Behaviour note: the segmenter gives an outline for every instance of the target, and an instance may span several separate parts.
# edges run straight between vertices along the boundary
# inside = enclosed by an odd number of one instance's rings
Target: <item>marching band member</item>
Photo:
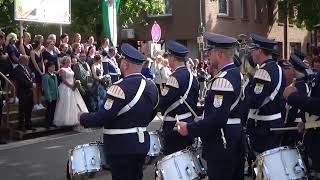
[[[170,75],[169,79],[164,87],[161,92],[159,107],[161,111],[164,116],[164,120],[162,136],[163,136],[163,154],[168,155],[183,149],[187,147],[192,145],[193,139],[189,137],[183,137],[177,132],[173,130],[176,122],[176,118],[180,121],[191,122],[195,119],[194,115],[190,111],[187,106],[184,102],[185,101],[189,104],[191,108],[195,110],[197,106],[199,87],[198,81],[188,70],[185,64],[187,60],[188,49],[184,46],[174,41],[168,41],[166,43],[169,65],[175,71]]]
[[[243,174],[243,130],[240,118],[241,118],[239,102],[241,94],[241,77],[240,72],[233,62],[234,52],[237,40],[233,38],[213,33],[205,33],[204,36],[207,40],[209,48],[209,70],[219,69],[219,73],[212,79],[207,92],[205,103],[204,119],[200,121],[192,123],[183,122],[181,121],[177,123],[177,128],[179,133],[184,136],[196,137],[200,136],[203,141],[203,157],[206,159],[208,168],[207,172],[210,180],[214,179],[225,180],[239,180],[244,179]]]
[[[286,68],[287,70],[286,66],[292,66],[287,68],[292,69],[293,69],[294,76],[296,80],[292,82],[292,79],[288,78],[288,73],[291,74],[289,69],[286,74],[287,80],[287,82],[291,83],[294,83],[294,85],[298,90],[301,95],[306,96],[307,96],[310,90],[309,86],[306,81],[306,79],[305,70],[309,68],[306,64],[303,63],[303,59],[301,59],[294,53],[293,52],[290,56],[289,63],[288,65],[283,65],[283,69],[286,73]],[[305,121],[305,117],[304,112],[299,109],[299,108],[291,106],[287,103],[286,105],[285,116],[285,125],[289,127],[296,126],[300,123],[304,121]],[[286,132],[284,136],[281,144],[284,145],[290,145],[294,146],[299,144],[298,143],[302,138],[302,134],[299,133],[295,131],[288,131],[290,132]]]
[[[320,78],[320,73],[317,73],[314,80],[311,84],[312,84],[311,93],[309,93],[309,97],[299,91],[298,88],[293,85],[288,86],[285,90],[283,94],[284,98],[287,100],[288,104],[296,108],[298,108],[305,112],[305,122],[299,123],[297,127],[299,132],[305,132],[304,141],[304,145],[306,146],[307,154],[312,161],[312,167],[315,171],[315,179],[320,179],[320,140],[319,142],[320,136],[320,129],[318,125],[313,128],[305,129],[305,123],[315,123],[319,123],[320,117],[320,109],[318,106],[320,103],[320,99],[318,94],[316,94],[320,92],[320,84],[319,86]]]
[[[142,180],[143,174],[143,165],[150,146],[150,138],[146,128],[155,116],[158,99],[158,93],[156,85],[152,81],[148,80],[141,75],[142,64],[144,61],[144,55],[130,45],[125,43],[120,47],[124,56],[121,62],[120,68],[124,76],[124,78],[115,83],[108,90],[106,100],[104,105],[97,113],[89,113],[79,114],[80,118],[80,124],[86,128],[97,127],[104,127],[103,131],[104,135],[104,150],[111,169],[112,179],[117,180]]]
[[[283,127],[283,119],[281,113],[283,111],[285,103],[282,97],[282,93],[286,84],[283,72],[281,68],[272,58],[272,52],[275,42],[264,37],[252,33],[251,37],[253,42],[251,47],[253,60],[260,68],[255,72],[252,82],[252,89],[250,89],[247,97],[249,97],[250,108],[248,116],[247,129],[253,150],[258,153],[261,153],[265,151],[280,146],[280,135],[270,131],[270,128]]]

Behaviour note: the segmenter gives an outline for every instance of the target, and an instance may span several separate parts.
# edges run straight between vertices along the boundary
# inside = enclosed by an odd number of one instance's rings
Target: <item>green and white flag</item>
[[[117,45],[117,16],[120,3],[120,0],[101,0],[102,6],[103,24],[103,28],[105,36],[109,38],[112,44],[112,46],[116,47]]]

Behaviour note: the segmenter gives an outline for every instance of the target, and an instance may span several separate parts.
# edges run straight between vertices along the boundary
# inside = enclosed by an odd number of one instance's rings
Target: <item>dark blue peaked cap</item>
[[[207,42],[208,49],[215,48],[230,48],[234,47],[237,43],[237,39],[227,36],[219,34],[209,32],[205,32],[204,34],[204,38],[208,41]]]
[[[144,55],[131,45],[127,43],[125,43],[121,45],[121,51],[123,56],[131,62],[135,64],[142,64],[145,60]]]
[[[166,43],[167,53],[173,55],[177,57],[184,58],[186,58],[188,53],[189,53],[189,50],[183,45],[177,42],[172,40],[168,40]]]
[[[306,59],[305,58],[305,55],[299,50],[296,48],[294,48],[293,51],[293,53],[297,56],[302,60]]]
[[[255,34],[251,34],[252,43],[250,48],[258,48],[268,50],[272,52],[273,49],[276,44],[276,42],[265,37]]]
[[[294,69],[295,69],[300,72],[304,72],[305,70],[309,68],[303,61],[303,59],[298,56],[293,52],[294,53],[291,53],[289,60],[289,62],[293,65]]]

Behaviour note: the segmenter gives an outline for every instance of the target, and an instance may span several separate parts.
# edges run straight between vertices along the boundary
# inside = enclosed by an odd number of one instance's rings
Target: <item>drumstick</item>
[[[286,108],[285,119],[284,123],[286,124],[287,122],[288,117],[290,109],[291,109],[291,106],[287,104],[286,103],[285,110]],[[293,78],[292,82],[290,86],[295,86],[296,80],[296,78]]]
[[[178,115],[176,115],[175,119],[176,119],[178,132],[180,129],[180,125],[178,124],[179,122]]]
[[[283,128],[270,128],[270,131],[285,131],[294,130],[298,130],[298,128],[296,127],[287,127]]]

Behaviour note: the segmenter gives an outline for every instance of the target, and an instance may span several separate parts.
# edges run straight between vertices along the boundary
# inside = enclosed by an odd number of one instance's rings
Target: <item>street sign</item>
[[[203,37],[204,36],[198,36],[197,39],[197,43],[200,44],[204,42]]]
[[[152,39],[154,43],[156,43],[160,41],[161,37],[161,29],[159,25],[159,23],[158,25],[156,21],[155,21],[152,27],[151,32]]]

